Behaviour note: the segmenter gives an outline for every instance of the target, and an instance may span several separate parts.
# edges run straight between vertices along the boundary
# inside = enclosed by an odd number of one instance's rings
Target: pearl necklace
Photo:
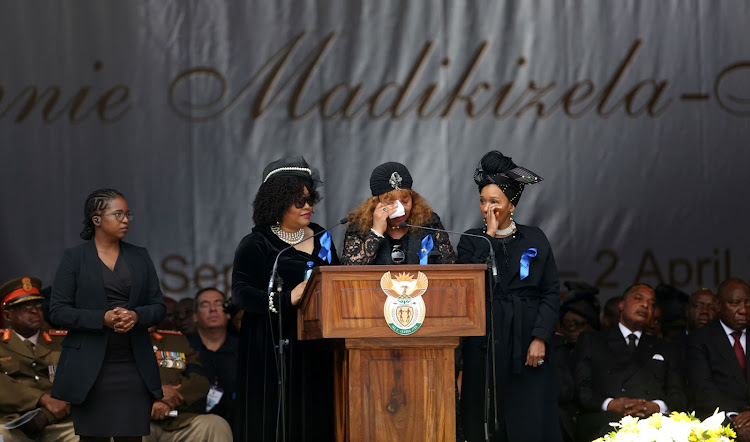
[[[507,236],[511,234],[515,231],[516,227],[515,223],[512,219],[510,224],[507,228],[498,230],[496,231],[495,236]]]
[[[298,231],[294,233],[289,233],[282,230],[278,224],[271,226],[272,232],[283,241],[291,245],[293,245],[299,242],[303,239],[304,235],[304,228],[302,228]]]

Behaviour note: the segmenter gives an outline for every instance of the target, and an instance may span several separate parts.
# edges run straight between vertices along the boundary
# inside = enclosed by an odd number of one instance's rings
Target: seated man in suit
[[[682,382],[668,344],[659,338],[642,333],[652,319],[656,300],[654,290],[646,284],[636,284],[625,291],[619,305],[620,313],[619,323],[609,330],[581,335],[574,351],[574,372],[579,405],[582,411],[579,418],[577,435],[579,440],[592,440],[612,430],[609,424],[627,415],[643,417],[656,413],[682,409],[684,405]]]
[[[3,317],[9,324],[9,329],[0,330],[0,440],[15,441],[43,440],[48,441],[77,441],[70,415],[70,406],[65,402],[52,398],[50,393],[65,331],[43,331],[41,281],[33,277],[22,277],[10,281],[0,286],[0,297]],[[38,410],[28,422],[12,429],[5,429],[5,425],[33,410]]]
[[[205,404],[210,385],[208,380],[203,374],[198,354],[190,345],[186,337],[179,331],[150,330],[154,349],[158,363],[164,397],[154,402],[152,409],[152,418],[149,436],[144,437],[144,442],[201,441],[232,441],[232,432],[228,424],[222,417],[212,414],[198,414],[190,411],[191,407],[198,403]]]
[[[750,440],[750,392],[747,381],[747,367],[750,361],[747,357],[747,338],[748,316],[750,312],[750,286],[743,280],[734,278],[723,281],[718,289],[718,319],[691,333],[688,341],[687,360],[688,379],[691,393],[695,395],[696,413],[701,417],[712,414],[716,407],[725,412],[732,418],[740,440]]]

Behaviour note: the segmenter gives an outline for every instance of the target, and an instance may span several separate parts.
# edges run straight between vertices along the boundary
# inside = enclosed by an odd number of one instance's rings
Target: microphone
[[[491,301],[488,306],[490,319],[490,330],[487,336],[489,357],[485,360],[485,404],[484,409],[485,417],[484,428],[486,441],[490,441],[490,411],[491,407],[490,402],[494,403],[494,432],[498,432],[500,427],[498,417],[497,397],[496,388],[491,392],[489,391],[490,381],[492,377],[492,384],[497,386],[496,373],[494,317],[494,311]],[[426,230],[456,234],[484,239],[489,245],[488,265],[492,274],[492,284],[488,286],[489,299],[493,299],[493,284],[495,284],[497,279],[497,268],[494,250],[491,242],[489,238],[485,236],[474,234],[450,231],[446,230],[408,224],[405,222],[400,222],[399,228],[413,227]]]
[[[273,290],[273,286],[278,276],[278,265],[280,256],[287,251],[291,249],[296,245],[302,243],[325,233],[338,226],[339,225],[348,223],[351,220],[347,217],[341,219],[335,224],[300,241],[294,244],[288,246],[281,250],[278,254],[274,262],[268,286],[268,291],[269,295]]]
[[[496,265],[495,254],[491,241],[485,236],[474,234],[451,231],[429,227],[413,225],[404,222],[399,223],[399,228],[403,228],[410,227],[433,231],[459,235],[480,238],[484,240],[488,243],[489,249],[488,264],[492,274],[493,278],[493,283],[497,276],[497,269]]]

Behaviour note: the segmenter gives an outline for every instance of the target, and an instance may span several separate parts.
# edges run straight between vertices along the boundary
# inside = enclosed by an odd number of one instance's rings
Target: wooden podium
[[[332,339],[335,349],[335,389],[336,441],[455,441],[454,351],[461,336],[485,335],[485,265],[464,265],[325,266],[315,268],[308,284],[298,312],[298,339]],[[393,278],[404,272],[416,279],[419,271],[428,277],[429,286],[422,296],[426,312],[423,325],[411,335],[402,336],[390,328],[384,316],[384,304],[389,297],[380,287],[381,278],[389,270]]]

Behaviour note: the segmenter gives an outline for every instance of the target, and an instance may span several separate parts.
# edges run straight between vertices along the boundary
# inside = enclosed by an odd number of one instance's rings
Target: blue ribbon
[[[326,261],[330,264],[332,262],[331,245],[331,236],[330,232],[326,231],[321,237],[320,241],[321,247],[319,254],[318,253],[319,258]]]
[[[420,251],[418,255],[420,260],[420,264],[428,264],[428,256],[430,251],[432,251],[434,244],[432,235],[428,235],[424,237],[421,243]]]
[[[529,248],[523,253],[520,259],[520,279],[522,280],[526,278],[529,274],[529,270],[531,259],[537,256],[537,248]]]

